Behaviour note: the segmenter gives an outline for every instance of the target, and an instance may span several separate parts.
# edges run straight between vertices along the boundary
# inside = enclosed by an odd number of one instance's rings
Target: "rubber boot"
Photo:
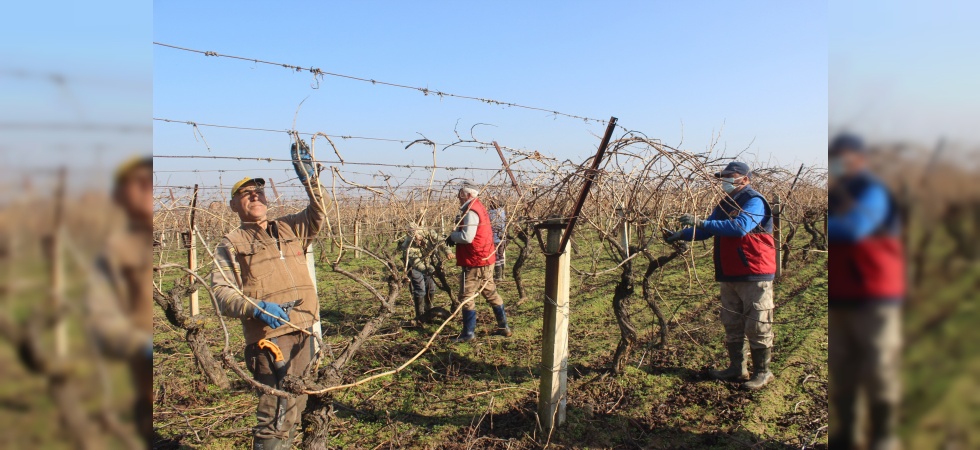
[[[274,438],[259,438],[253,436],[252,450],[284,450],[284,441],[280,439]]]
[[[856,444],[855,435],[855,426],[856,416],[854,396],[843,395],[834,399],[834,403],[837,419],[834,424],[834,433],[829,437],[828,444],[828,449],[843,449],[848,450],[854,448]]]
[[[291,450],[294,446],[294,440],[297,434],[297,428],[294,426],[290,432],[288,437],[282,444],[280,448],[282,450]]]
[[[749,377],[745,352],[745,341],[741,343],[727,343],[726,346],[729,356],[730,364],[727,369],[719,370],[709,370],[709,374],[713,379],[727,381],[747,381]]]
[[[494,281],[501,281],[503,278],[503,266],[499,265],[495,265],[494,268]]]
[[[451,342],[458,343],[463,342],[467,342],[474,339],[474,333],[476,322],[476,310],[464,310],[462,313],[463,327],[462,332],[456,337],[451,339]]]
[[[503,304],[498,306],[493,306],[492,309],[496,318],[497,322],[497,327],[492,334],[505,337],[512,337],[512,332],[508,325],[505,311]]]
[[[898,408],[893,404],[879,402],[871,404],[870,411],[871,439],[869,450],[896,450],[900,449],[899,439],[896,434],[896,430],[898,418],[897,412]]]
[[[753,391],[760,389],[774,379],[774,375],[770,372],[769,367],[771,359],[771,348],[765,348],[763,349],[751,349],[751,353],[753,365],[753,371],[752,378],[748,381],[742,384],[743,388]]]
[[[419,296],[413,295],[413,299],[415,310],[415,319],[416,323],[420,325],[425,320],[424,317],[426,311],[425,304],[424,306],[425,301],[424,296]]]
[[[427,312],[433,308],[432,303],[433,298],[434,300],[434,294],[433,289],[428,289],[425,295],[424,300],[424,312]]]

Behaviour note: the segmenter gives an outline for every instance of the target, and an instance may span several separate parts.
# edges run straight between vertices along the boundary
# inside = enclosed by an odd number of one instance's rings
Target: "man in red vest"
[[[769,369],[773,340],[773,281],[776,268],[775,247],[770,206],[764,197],[750,186],[751,171],[745,163],[735,161],[728,164],[724,170],[714,175],[720,178],[725,195],[706,220],[696,220],[693,215],[686,214],[680,218],[680,223],[689,227],[675,233],[668,238],[668,242],[680,240],[703,240],[713,236],[715,277],[721,288],[721,317],[726,333],[725,341],[730,361],[729,367],[723,370],[711,370],[710,375],[715,379],[744,382],[741,387],[750,390],[759,390],[775,378]],[[750,380],[745,359],[745,345],[746,337],[751,351],[753,372]]]
[[[494,243],[492,226],[487,210],[477,197],[480,187],[466,180],[457,194],[460,205],[460,215],[456,220],[457,227],[446,239],[447,245],[456,247],[456,262],[461,268],[460,284],[461,288],[461,301],[469,298],[479,291],[490,304],[497,320],[497,327],[492,334],[509,337],[513,334],[508,325],[502,297],[497,293],[493,275],[496,250]],[[474,308],[474,300],[463,302],[462,311],[463,330],[458,336],[452,339],[453,342],[465,342],[473,340],[476,321],[476,312]]]
[[[900,443],[896,432],[901,394],[899,373],[902,347],[901,318],[902,304],[906,294],[904,254],[898,205],[886,185],[871,172],[863,141],[855,135],[843,134],[832,140],[829,150],[829,214],[827,226],[829,249],[829,320],[830,402],[835,409],[836,419],[830,433],[830,448],[856,448],[862,439],[864,428],[858,424],[859,406],[867,407],[870,441],[866,448],[878,450],[898,449]],[[867,402],[857,401],[862,393]]]

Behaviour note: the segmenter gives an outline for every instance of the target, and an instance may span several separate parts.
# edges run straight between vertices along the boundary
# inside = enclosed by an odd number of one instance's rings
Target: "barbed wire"
[[[128,133],[152,133],[152,127],[144,125],[117,123],[66,122],[0,122],[0,130],[11,131],[33,131],[37,130],[48,131],[72,131],[95,132]]]
[[[199,127],[206,127],[250,131],[292,134],[292,130],[241,126],[233,125],[204,123],[190,120],[183,120],[163,118],[153,118],[153,120],[168,123],[183,124],[191,126],[195,129],[195,138],[199,135],[203,136],[200,131]],[[337,138],[345,140],[361,140],[407,144],[419,142],[420,138],[402,139],[383,137],[362,136],[335,134],[328,134],[320,132],[319,135],[325,135],[331,138]],[[450,143],[432,141],[424,138],[436,146],[441,146],[445,148],[452,147],[469,148],[481,150],[488,150],[492,148],[492,144],[482,143],[475,143],[475,141],[462,141]],[[501,149],[509,151],[519,155],[534,154],[541,156],[541,152],[526,148],[520,149],[500,144]],[[300,132],[299,135],[314,136],[318,132]]]
[[[316,67],[304,67],[297,65],[273,62],[252,58],[222,54],[212,51],[206,51],[194,49],[158,42],[153,42],[154,45],[189,52],[201,54],[210,57],[219,57],[252,62],[258,64],[263,64],[281,67],[299,72],[307,71],[312,74],[317,85],[315,89],[319,87],[319,80],[326,76],[334,77],[370,83],[374,85],[381,85],[417,91],[427,96],[431,94],[441,98],[449,97],[477,101],[488,104],[544,112],[557,116],[561,116],[606,125],[606,120],[560,112],[555,110],[492,99],[457,94],[431,89],[427,87],[419,87],[384,81],[325,71]]]
[[[387,167],[397,168],[438,169],[450,171],[465,170],[496,172],[502,170],[500,167],[493,168],[462,166],[441,166],[427,165],[366,162],[330,160],[320,160],[319,162],[325,164],[338,164],[368,166]],[[251,161],[280,162],[288,162],[293,163],[292,159],[264,157],[229,156],[207,155],[164,155],[154,154],[152,158],[175,159],[209,159],[228,160]],[[549,171],[538,171],[512,168],[511,171],[517,173],[529,173],[533,174],[548,173],[553,173]]]
[[[184,124],[194,127],[207,127],[250,131],[269,132],[291,134],[293,130],[250,127],[204,123],[187,120],[181,120],[161,118],[153,118],[153,120],[162,122]],[[346,140],[362,140],[388,142],[407,144],[417,140],[417,138],[413,139],[402,139],[377,137],[331,134],[327,135],[332,138],[338,138]],[[483,145],[468,145],[460,144],[454,146],[461,147],[483,149],[488,149]],[[312,132],[297,132],[301,135],[311,136],[318,133]],[[434,143],[441,146],[450,145],[445,143]]]

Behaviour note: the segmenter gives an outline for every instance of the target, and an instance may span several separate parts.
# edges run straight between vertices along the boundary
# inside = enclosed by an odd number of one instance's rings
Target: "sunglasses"
[[[264,196],[265,192],[263,188],[254,188],[252,189],[245,189],[239,190],[236,194],[236,196],[249,196],[254,194],[257,195]]]

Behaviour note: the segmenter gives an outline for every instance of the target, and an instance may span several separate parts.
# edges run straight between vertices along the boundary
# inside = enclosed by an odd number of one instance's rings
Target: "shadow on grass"
[[[764,439],[744,429],[728,432],[710,428],[694,423],[687,427],[650,426],[645,418],[635,418],[617,414],[598,414],[586,409],[569,407],[566,423],[557,429],[550,439],[550,444],[555,448],[626,448],[649,449],[742,449],[747,448],[784,450],[795,449],[799,446]],[[422,429],[419,434],[424,435],[446,425],[459,427],[450,436],[440,437],[437,449],[509,449],[540,448],[547,437],[542,438],[537,431],[536,405],[533,395],[529,395],[521,404],[505,412],[490,415],[483,412],[460,414],[432,415],[395,411],[353,409],[336,403],[338,417],[355,417],[359,420],[384,424],[394,421],[410,424]]]

